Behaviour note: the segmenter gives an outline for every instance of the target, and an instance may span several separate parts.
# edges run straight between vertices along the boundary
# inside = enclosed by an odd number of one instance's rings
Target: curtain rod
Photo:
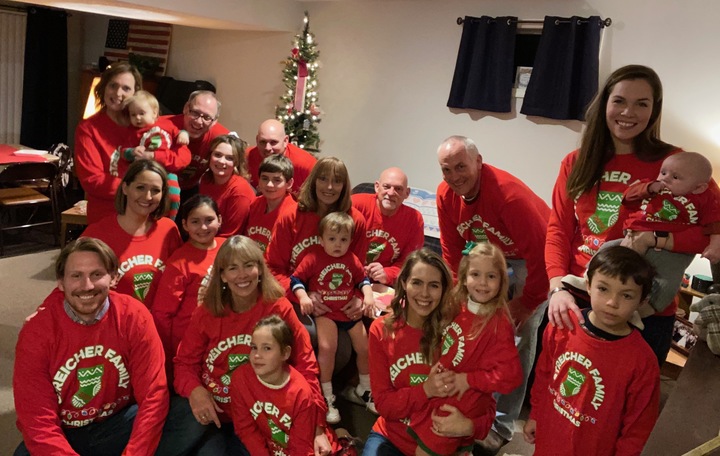
[[[513,22],[520,24],[544,24],[544,20],[521,20],[513,21],[508,18],[508,25]],[[607,27],[611,26],[612,22],[612,18],[607,18],[599,20],[601,27]],[[555,25],[558,25],[562,23],[571,23],[571,20],[563,20],[555,19]],[[458,17],[456,21],[458,25],[462,25],[464,22],[464,18]],[[587,20],[578,20],[578,23],[587,23]]]
[[[0,12],[12,13],[21,14],[25,14],[27,13],[27,9],[23,7],[19,7],[8,5],[0,5]]]

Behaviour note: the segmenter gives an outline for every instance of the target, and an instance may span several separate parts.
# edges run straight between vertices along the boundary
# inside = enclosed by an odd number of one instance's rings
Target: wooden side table
[[[702,298],[705,297],[705,294],[697,291],[688,286],[689,287],[681,287],[677,294],[679,302],[678,306],[685,312],[684,318],[688,318],[690,312],[689,308],[692,303],[694,297]]]
[[[60,243],[61,247],[65,247],[68,229],[68,225],[74,225],[87,226],[87,215],[84,209],[76,206],[74,206],[61,213],[61,224]]]

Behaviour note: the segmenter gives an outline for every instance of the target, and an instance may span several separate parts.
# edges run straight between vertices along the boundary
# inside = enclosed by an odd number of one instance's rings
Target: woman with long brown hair
[[[88,200],[87,213],[89,225],[115,212],[113,202],[122,177],[110,175],[110,163],[112,154],[118,147],[126,142],[129,120],[123,111],[123,102],[137,91],[142,89],[142,77],[137,69],[128,63],[120,61],[112,64],[104,71],[94,91],[96,102],[100,109],[96,114],[80,122],[75,133],[75,147],[74,158],[78,177]]]

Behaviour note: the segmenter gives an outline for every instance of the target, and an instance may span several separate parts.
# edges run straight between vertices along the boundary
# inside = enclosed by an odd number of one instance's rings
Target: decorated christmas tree
[[[317,61],[319,54],[314,36],[309,29],[309,16],[306,10],[304,17],[304,25],[302,33],[295,36],[291,54],[284,62],[283,78],[286,89],[284,93],[280,98],[281,104],[276,107],[276,118],[283,123],[291,142],[308,151],[315,153],[319,152],[319,136],[317,124],[321,121],[320,117],[321,113],[317,101],[317,80],[316,76],[318,67]]]

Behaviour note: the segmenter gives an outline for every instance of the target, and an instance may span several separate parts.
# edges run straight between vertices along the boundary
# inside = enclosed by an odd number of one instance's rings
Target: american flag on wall
[[[147,57],[154,57],[160,59],[160,68],[156,74],[160,76],[165,74],[172,33],[172,24],[167,24],[134,20],[113,19],[109,21],[104,54],[111,62],[128,59],[130,53]]]

